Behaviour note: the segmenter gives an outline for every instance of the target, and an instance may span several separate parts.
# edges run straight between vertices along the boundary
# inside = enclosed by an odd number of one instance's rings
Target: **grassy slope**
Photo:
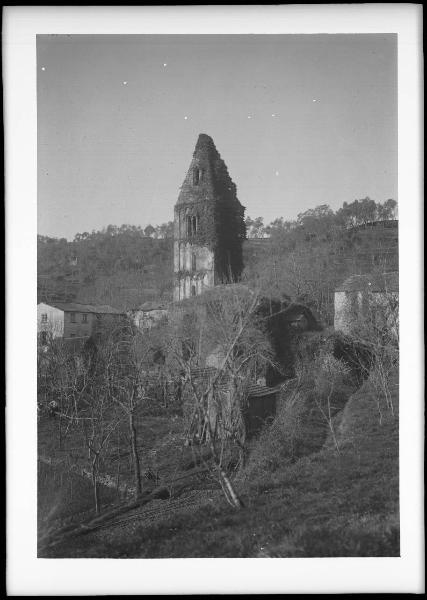
[[[337,454],[330,442],[319,452],[254,480],[240,482],[239,489],[246,505],[242,511],[234,511],[217,492],[191,510],[171,512],[167,518],[147,526],[141,523],[104,530],[102,535],[93,534],[77,537],[56,548],[52,555],[64,557],[178,557],[250,557],[399,556],[398,459],[398,390],[396,383],[393,387],[394,416],[384,405],[381,426],[375,397],[368,383],[349,400],[337,423],[341,454]]]
[[[93,514],[93,494],[92,485],[90,481],[59,467],[53,469],[43,464],[38,465],[38,499],[39,531],[43,532],[47,528],[63,525],[63,519],[75,520],[73,516],[84,515],[88,517]],[[183,458],[181,433],[183,421],[178,416],[156,417],[143,415],[137,418],[138,428],[138,447],[140,452],[142,473],[148,467],[157,470],[162,481],[167,480],[174,474]],[[71,431],[64,440],[62,450],[58,450],[57,433],[57,421],[45,417],[38,423],[38,452],[40,456],[67,463],[67,457],[71,458],[70,463],[89,470],[89,464],[79,431]],[[121,426],[121,439],[120,482],[133,486],[133,473],[128,450],[123,438],[127,435],[127,420]],[[102,507],[122,502],[122,497],[114,490],[100,485],[100,496]],[[117,474],[117,446],[113,437],[106,460],[106,471],[113,475]],[[149,483],[144,480],[144,488]]]

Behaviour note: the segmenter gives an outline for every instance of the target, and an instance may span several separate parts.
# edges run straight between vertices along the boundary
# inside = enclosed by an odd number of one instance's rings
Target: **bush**
[[[334,431],[334,420],[338,412],[343,409],[348,399],[355,389],[350,370],[345,364],[328,353],[321,353],[312,361],[300,363],[297,377],[287,383],[282,392],[276,416],[272,424],[264,429],[258,439],[249,450],[249,457],[245,471],[246,476],[254,477],[261,476],[266,472],[273,472],[277,469],[320,450],[327,440],[329,434],[333,438],[337,451],[338,447]]]
[[[368,376],[374,360],[374,354],[372,346],[361,340],[358,340],[339,331],[330,335],[325,343],[329,353],[349,367],[357,384],[361,385],[364,379]]]
[[[295,388],[291,391],[283,393],[285,397],[281,399],[276,416],[271,425],[264,428],[259,437],[249,449],[249,460],[245,471],[245,475],[258,475],[266,471],[273,472],[281,465],[293,462],[296,458],[300,440],[303,435],[302,431],[305,411],[303,396],[299,390]]]

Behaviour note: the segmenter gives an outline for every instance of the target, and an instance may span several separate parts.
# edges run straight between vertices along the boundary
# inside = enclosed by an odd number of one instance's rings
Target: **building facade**
[[[91,336],[97,327],[124,318],[124,314],[110,306],[106,305],[101,306],[75,303],[53,303],[49,304],[41,302],[37,306],[37,330],[39,339],[42,344],[46,344],[49,340],[57,338],[70,339],[78,339],[87,338]]]
[[[149,330],[157,324],[166,319],[167,321],[169,312],[168,307],[164,304],[147,301],[138,308],[128,312],[128,316],[137,328],[144,331]]]
[[[365,327],[387,330],[393,337],[398,338],[399,306],[399,281],[398,272],[379,274],[353,275],[346,280],[335,290],[334,311],[334,328],[347,334],[353,333]]]
[[[215,147],[213,140],[207,134],[200,134],[193,155],[190,167],[184,180],[174,211],[174,300],[177,301],[201,294],[206,289],[218,284],[238,281],[243,268],[242,243],[246,235],[244,220],[244,208],[236,197],[236,187],[230,177],[226,166]]]

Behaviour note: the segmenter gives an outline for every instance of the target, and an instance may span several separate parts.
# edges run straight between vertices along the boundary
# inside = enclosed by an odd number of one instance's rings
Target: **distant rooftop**
[[[340,285],[336,289],[336,291],[359,291],[368,290],[374,292],[399,292],[399,275],[397,271],[387,273],[379,274],[353,275],[347,279]]]
[[[94,313],[99,314],[125,314],[120,311],[108,305],[96,305],[86,304],[71,302],[67,303],[59,302],[46,302],[47,305],[52,306],[66,312]]]
[[[257,384],[251,384],[248,389],[248,397],[253,398],[258,398],[271,395],[276,393],[281,390],[283,384],[279,384],[273,387],[266,386],[262,386]]]
[[[255,383],[249,385],[247,389],[247,395],[251,398],[258,398],[275,394],[281,389],[283,385],[282,383],[272,387]],[[206,382],[214,378],[219,372],[215,367],[201,367],[191,369],[191,378],[204,381]],[[222,372],[220,375],[217,387],[220,390],[225,392],[229,391],[230,387],[227,381],[227,373]]]
[[[137,311],[142,311],[147,312],[155,310],[167,310],[167,306],[166,303],[164,303],[153,301],[146,301],[138,307],[132,310]]]
[[[373,221],[361,224],[354,226],[350,226],[348,229],[356,230],[374,228],[381,228],[394,229],[398,228],[398,222],[397,218],[392,220],[381,220]]]

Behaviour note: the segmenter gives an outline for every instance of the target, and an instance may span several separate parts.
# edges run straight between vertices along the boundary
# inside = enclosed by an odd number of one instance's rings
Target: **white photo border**
[[[403,592],[422,593],[424,589],[423,492],[423,305],[422,246],[423,242],[422,159],[422,7],[416,4],[366,4],[330,5],[139,7],[3,7],[3,63],[5,131],[6,209],[7,402],[6,407],[7,461],[7,590],[9,595],[78,595],[218,593],[344,593]],[[211,559],[54,559],[38,559],[36,548],[36,305],[37,172],[36,163],[36,34],[193,34],[398,33],[398,111],[400,294],[401,357],[400,462],[401,558]]]

